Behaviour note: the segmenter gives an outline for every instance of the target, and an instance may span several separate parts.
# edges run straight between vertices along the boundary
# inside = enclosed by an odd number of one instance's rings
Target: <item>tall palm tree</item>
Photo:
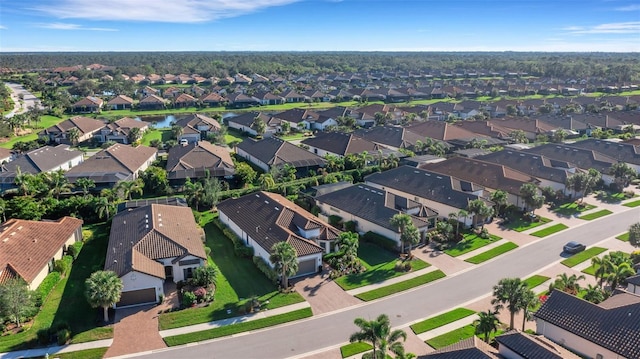
[[[122,197],[126,199],[131,200],[133,194],[137,194],[142,195],[143,193],[144,183],[141,179],[137,179],[132,181],[122,181],[117,184],[116,187],[117,192],[122,194]]]
[[[61,193],[69,192],[74,186],[70,183],[64,175],[64,170],[58,170],[60,171],[50,172],[46,174],[45,179],[49,188],[49,194],[53,196],[58,200]]]
[[[289,242],[282,241],[274,244],[271,249],[271,254],[269,258],[273,265],[275,270],[280,274],[281,280],[281,286],[283,290],[288,288],[288,278],[298,272],[298,257],[295,249]]]
[[[484,229],[485,220],[493,215],[493,208],[489,207],[486,202],[481,199],[477,199],[469,202],[467,209],[468,212],[474,214],[475,217],[481,219],[481,229]],[[474,225],[478,225],[475,222]]]
[[[129,133],[127,137],[129,143],[132,144],[136,143],[142,136],[142,134],[139,128],[135,127],[133,128],[131,128]]]
[[[523,300],[524,292],[528,289],[527,285],[518,278],[505,278],[500,280],[498,284],[493,287],[493,298],[491,302],[497,312],[505,307],[505,305],[510,314],[510,323],[509,328],[514,329],[514,320],[515,314],[521,310]]]
[[[605,293],[600,287],[589,284],[585,290],[585,294],[583,298],[583,299],[593,303],[595,304],[599,304],[600,302],[604,301],[605,297]]]
[[[591,264],[595,269],[594,275],[597,281],[600,288],[602,288],[607,270],[608,262],[608,258],[595,256],[591,260]]]
[[[184,192],[188,203],[197,211],[199,207],[199,204],[204,200],[205,194],[204,188],[201,183],[197,181],[193,182],[188,178],[187,178],[184,185]]]
[[[83,192],[84,197],[85,196],[89,193],[89,189],[94,188],[95,188],[95,181],[89,178],[83,177],[82,178],[78,178],[76,181],[75,186],[81,188]]]
[[[85,282],[85,295],[90,305],[95,308],[98,307],[102,307],[104,311],[104,322],[109,322],[108,312],[108,308],[112,306],[120,300],[121,292],[123,288],[123,283],[114,271],[98,271],[91,274],[91,275]]]
[[[632,246],[636,247],[640,247],[640,222],[639,222],[632,224],[629,228],[629,242]]]
[[[525,329],[526,322],[532,320],[532,311],[536,308],[540,301],[537,295],[530,289],[526,288],[523,293],[521,307],[523,311],[523,315],[522,330],[524,333]]]
[[[495,203],[495,213],[498,217],[501,213],[501,209],[507,204],[508,200],[508,195],[506,191],[502,190],[497,190],[492,193],[490,197],[491,201]]]
[[[258,180],[259,186],[260,184],[261,189],[266,189],[264,190],[271,188],[275,186],[275,181],[273,175],[269,173],[264,173],[259,176]]]
[[[484,336],[484,341],[489,344],[489,339],[492,332],[497,332],[500,325],[500,321],[497,317],[497,312],[488,310],[485,312],[479,312],[478,314],[479,318],[472,323],[475,327],[475,334]]]
[[[69,140],[73,146],[77,145],[78,141],[79,141],[80,133],[78,129],[74,127],[70,129],[69,128],[68,135]]]
[[[103,219],[108,220],[111,216],[115,210],[115,206],[107,199],[109,198],[101,197],[95,202],[94,207],[95,205],[95,211],[100,219]]]
[[[399,342],[400,337],[406,340],[406,333],[401,330],[397,330],[391,331],[390,320],[386,314],[381,314],[374,320],[368,321],[362,318],[356,318],[353,323],[361,329],[357,332],[352,334],[349,339],[350,342],[367,342],[371,344],[373,348],[370,358],[376,359],[385,358],[387,349],[393,348],[394,351],[401,352],[400,347],[404,351]]]
[[[391,226],[397,228],[400,234],[401,252],[404,253],[405,251],[405,244],[417,244],[419,241],[419,233],[413,223],[412,219],[408,214],[402,213],[398,213],[391,218],[390,221]]]

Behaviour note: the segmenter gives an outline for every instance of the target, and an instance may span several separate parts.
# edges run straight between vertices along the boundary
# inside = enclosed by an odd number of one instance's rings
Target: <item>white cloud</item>
[[[640,11],[640,5],[636,4],[632,5],[631,5],[620,7],[615,8],[616,11],[622,11],[627,12]]]
[[[4,30],[8,29],[6,26],[2,25],[0,25],[0,30]]]
[[[565,31],[572,34],[633,34],[640,33],[640,21],[635,22],[626,22],[603,24],[592,26],[569,26],[561,29]]]
[[[119,20],[134,21],[183,23],[193,23],[210,21],[224,18],[233,17],[257,11],[264,8],[289,4],[300,0],[190,0],[174,1],[142,0],[107,0],[97,1],[75,0],[60,0],[54,5],[45,5],[36,7],[35,9],[60,18],[75,18],[95,20],[117,21]]]
[[[46,24],[37,24],[38,27],[43,29],[60,30],[70,30],[93,31],[118,31],[118,29],[113,29],[102,27],[85,27],[81,25],[75,24],[71,24],[60,22],[54,22]]]

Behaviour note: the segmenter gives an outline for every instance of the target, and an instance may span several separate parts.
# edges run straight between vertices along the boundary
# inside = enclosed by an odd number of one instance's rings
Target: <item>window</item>
[[[189,267],[190,268],[184,268],[183,270],[183,274],[184,280],[192,278],[193,274],[193,268]]]

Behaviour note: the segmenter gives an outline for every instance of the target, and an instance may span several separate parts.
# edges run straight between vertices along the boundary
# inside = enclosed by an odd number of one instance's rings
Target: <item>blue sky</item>
[[[488,1],[422,0],[98,0],[0,0],[0,52],[23,51],[597,51],[640,52],[640,2],[636,0],[495,0]]]

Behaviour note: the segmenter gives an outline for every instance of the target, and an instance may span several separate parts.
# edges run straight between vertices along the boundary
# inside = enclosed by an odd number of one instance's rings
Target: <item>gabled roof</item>
[[[118,144],[114,144],[108,148],[100,151],[86,160],[82,163],[66,172],[65,175],[72,183],[79,178],[86,177],[93,179],[96,183],[105,182],[115,182],[129,178],[137,171],[148,161],[155,157],[157,149],[152,147],[142,146],[132,147],[128,145]]]
[[[286,164],[296,167],[302,167],[323,166],[326,161],[322,158],[310,152],[281,139],[269,137],[258,141],[248,138],[236,146],[260,161],[270,166],[280,166]]]
[[[94,119],[80,116],[76,116],[66,120],[59,123],[44,130],[39,134],[44,135],[65,133],[68,132],[71,128],[75,128],[79,131],[81,136],[88,133],[94,132],[100,129],[104,126],[104,122],[99,120]]]
[[[319,114],[313,111],[298,108],[294,108],[274,115],[276,117],[287,122],[298,123],[305,121],[310,122],[308,123],[315,122],[319,118]]]
[[[320,229],[317,239],[324,240],[333,240],[338,238],[340,232],[325,222],[314,216],[281,195],[268,192],[261,191],[256,193],[246,195],[236,199],[228,199],[218,204],[218,210],[223,213],[244,232],[249,234],[264,250],[270,253],[273,244],[283,241],[287,241],[295,248],[299,257],[323,252],[320,246],[313,242],[316,238],[307,239],[301,236],[300,229],[311,229],[316,228]]]
[[[200,99],[203,102],[222,102],[226,99],[220,95],[214,92],[207,94],[202,96]]]
[[[72,217],[64,217],[56,221],[31,221],[19,219],[11,219],[0,225],[0,283],[10,278],[20,277],[28,283],[31,283],[71,236],[81,229],[83,221]]]
[[[425,359],[495,359],[500,358],[497,354],[497,350],[481,340],[478,337],[475,336],[462,340],[456,343],[434,351],[422,357]]]
[[[463,139],[479,137],[476,133],[467,130],[458,126],[441,121],[425,121],[410,125],[407,128],[408,130],[415,133],[424,138],[427,137],[443,141],[448,141],[458,139]]]
[[[569,170],[577,166],[570,163],[557,160],[553,160],[545,156],[528,152],[508,149],[507,149],[476,157],[477,160],[499,164],[534,177],[548,180],[559,183],[565,183],[568,176],[573,175]]]
[[[535,317],[565,330],[626,358],[640,358],[640,306],[640,296],[627,293],[617,294],[597,305],[555,289],[549,296],[538,311],[534,313]]]
[[[88,96],[73,104],[74,107],[86,106],[90,107],[95,106],[100,106],[105,102],[101,99],[93,96]]]
[[[176,122],[176,126],[177,125],[184,128],[189,128],[196,132],[196,133],[201,132],[196,128],[202,126],[206,126],[210,129],[207,131],[217,131],[221,129],[220,123],[216,120],[210,117],[206,116],[202,114],[191,114],[186,117],[181,119]]]
[[[107,102],[107,105],[120,105],[124,104],[129,105],[133,104],[134,100],[129,97],[125,95],[118,95],[112,99]]]
[[[176,103],[184,103],[195,102],[196,100],[196,98],[190,95],[185,93],[181,93],[181,94],[177,96],[177,98],[173,101]]]
[[[12,181],[15,177],[18,167],[22,173],[37,174],[43,172],[48,172],[84,155],[81,151],[71,150],[68,145],[61,144],[57,146],[45,146],[17,156],[13,161],[8,162],[0,167],[0,178],[5,178]]]
[[[418,140],[424,140],[424,137],[410,131],[405,128],[396,126],[377,126],[369,129],[361,129],[354,132],[355,135],[378,144],[399,148],[412,148]]]
[[[148,124],[146,122],[140,121],[127,117],[123,117],[123,118],[108,124],[104,127],[102,131],[108,130],[112,134],[121,134],[126,136],[130,133],[132,128],[137,128],[141,130],[148,128]]]
[[[580,168],[586,170],[593,168],[602,173],[606,173],[611,166],[618,162],[613,158],[591,150],[587,150],[562,144],[558,144],[548,143],[525,150],[527,152],[546,156],[552,159],[569,162],[575,164]]]
[[[209,175],[213,177],[232,176],[235,172],[235,167],[228,150],[222,147],[214,145],[206,141],[198,141],[197,143],[193,143],[183,146],[180,145],[172,147],[169,151],[167,162],[167,170],[169,179],[179,178],[196,177],[195,174],[202,172],[209,171]]]
[[[140,104],[165,104],[166,102],[166,100],[154,94],[151,94],[147,96],[140,100]]]
[[[558,125],[549,123],[539,119],[533,119],[517,117],[506,117],[508,118],[496,119],[492,119],[487,122],[493,125],[502,128],[510,129],[511,131],[516,130],[520,130],[531,133],[549,133],[559,127]]]
[[[508,332],[498,336],[494,339],[499,343],[500,348],[504,347],[519,355],[520,358],[527,359],[579,359],[579,357],[565,349],[558,346],[543,337],[537,337],[516,330],[512,330]]]
[[[120,277],[134,270],[160,278],[165,279],[164,266],[155,260],[190,255],[203,259],[207,259],[202,242],[203,230],[197,226],[191,209],[186,207],[155,204],[146,206],[131,210],[120,212],[113,218],[104,269],[113,271]]]
[[[375,143],[352,134],[348,134],[337,132],[318,132],[314,138],[308,138],[302,141],[303,144],[317,148],[342,156],[349,154],[358,154],[366,151],[370,153],[376,152],[383,147]]]
[[[588,139],[579,141],[569,144],[569,146],[595,151],[606,155],[624,163],[640,165],[640,148],[631,144],[604,140],[592,139]]]
[[[420,168],[444,174],[467,181],[476,183],[487,188],[498,190],[503,190],[510,194],[519,195],[521,186],[526,183],[531,183],[536,184],[540,181],[529,175],[495,163],[482,161],[477,159],[458,157],[453,157],[444,161],[424,164],[419,166]]]

